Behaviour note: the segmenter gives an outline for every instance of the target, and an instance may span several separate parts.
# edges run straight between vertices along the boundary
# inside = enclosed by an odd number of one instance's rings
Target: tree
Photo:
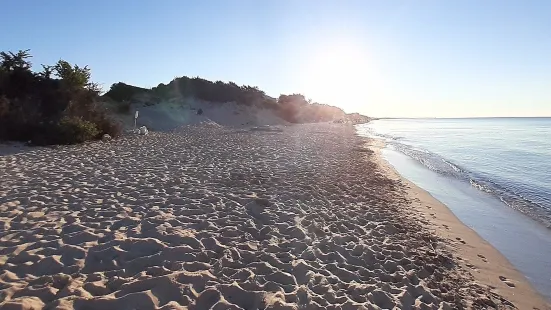
[[[82,88],[87,89],[91,91],[99,93],[101,90],[99,84],[90,82],[91,74],[91,70],[87,67],[89,66],[81,67],[77,65],[72,66],[71,64],[63,60],[59,60],[56,65],[52,66],[56,74],[65,84],[69,89],[77,89]]]
[[[0,67],[7,71],[22,70],[29,71],[32,65],[31,62],[27,60],[32,57],[29,49],[25,50],[20,50],[16,53],[11,52],[0,52],[0,59],[1,57]]]
[[[50,79],[52,74],[54,73],[54,66],[46,65],[42,64],[43,70],[38,74],[42,77],[46,79]]]

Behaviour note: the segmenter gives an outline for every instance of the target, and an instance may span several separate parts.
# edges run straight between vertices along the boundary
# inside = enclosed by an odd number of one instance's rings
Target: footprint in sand
[[[482,259],[482,261],[487,262],[488,262],[484,255],[480,254],[476,255]]]
[[[499,276],[499,279],[503,282],[510,287],[515,287],[515,284],[511,281],[507,279],[507,278],[503,276]]]
[[[456,236],[456,240],[457,240],[463,244],[465,244],[467,243],[463,240],[461,239],[463,238],[457,237]]]

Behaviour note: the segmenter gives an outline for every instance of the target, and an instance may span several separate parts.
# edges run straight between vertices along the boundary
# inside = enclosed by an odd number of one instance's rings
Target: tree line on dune
[[[177,77],[168,84],[161,84],[150,89],[133,86],[121,82],[113,84],[107,93],[101,96],[101,89],[98,84],[90,81],[91,71],[87,66],[81,67],[60,59],[55,65],[42,65],[42,70],[33,72],[29,49],[16,52],[0,52],[0,140],[30,141],[38,145],[61,144],[72,144],[101,138],[105,134],[115,137],[122,133],[122,125],[106,107],[106,102],[114,102],[118,112],[128,113],[132,102],[146,98],[146,104],[154,104],[173,98],[195,98],[207,102],[223,104],[228,102],[271,109],[284,120],[292,123],[342,121],[362,122],[368,119],[360,114],[346,114],[341,108],[313,102],[301,94],[281,95],[277,99],[268,96],[256,86],[240,86],[232,82],[210,81],[201,78]]]
[[[267,95],[257,87],[248,85],[240,86],[233,82],[210,81],[197,77],[192,78],[184,76],[173,79],[169,84],[161,84],[150,89],[133,86],[121,82],[113,84],[104,97],[118,103],[121,111],[128,111],[130,102],[139,98],[145,98],[146,104],[150,105],[172,98],[195,98],[203,101],[222,104],[228,102],[271,109],[284,120],[293,123],[337,121],[351,121],[356,122],[367,121],[366,117],[359,114],[347,114],[341,109],[333,106],[312,102],[301,94],[281,95],[276,99]]]

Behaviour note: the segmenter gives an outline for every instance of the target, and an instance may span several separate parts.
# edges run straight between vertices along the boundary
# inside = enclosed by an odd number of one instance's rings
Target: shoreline
[[[374,138],[368,138],[367,146],[375,153],[374,159],[386,176],[403,184],[414,211],[418,213],[418,219],[422,226],[431,231],[442,240],[446,247],[457,259],[461,269],[468,272],[476,282],[486,286],[496,293],[502,296],[511,302],[519,309],[551,309],[551,305],[528,281],[523,274],[519,271],[496,249],[473,230],[460,221],[452,211],[444,204],[435,198],[429,193],[404,177],[382,156],[381,151],[385,146],[384,141]]]

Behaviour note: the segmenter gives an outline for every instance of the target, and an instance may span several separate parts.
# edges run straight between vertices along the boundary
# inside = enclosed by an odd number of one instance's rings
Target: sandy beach
[[[216,126],[187,126],[170,133],[153,132],[146,136],[127,136],[114,141],[48,148],[3,147],[0,157],[0,309],[472,309],[548,309],[548,305],[498,252],[455,218],[449,210],[425,192],[398,176],[378,155],[379,144],[358,137],[351,125],[310,124],[234,129]]]

